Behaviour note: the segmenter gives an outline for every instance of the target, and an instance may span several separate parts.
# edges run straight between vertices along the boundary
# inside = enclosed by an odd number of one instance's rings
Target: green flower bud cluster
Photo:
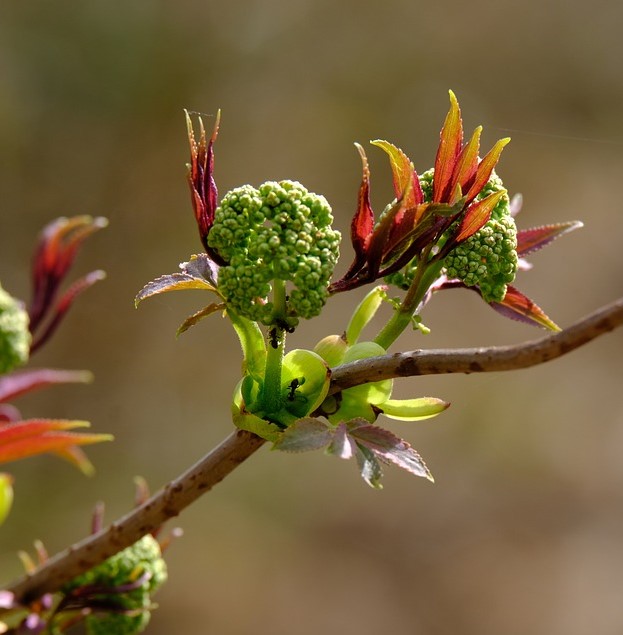
[[[219,270],[218,289],[230,306],[243,316],[267,325],[273,325],[278,322],[294,328],[299,317],[310,318],[319,314],[328,296],[328,287],[339,253],[340,233],[331,227],[333,219],[330,206],[324,197],[309,192],[299,182],[287,181],[266,182],[257,189],[249,185],[236,188],[225,195],[215,213],[214,223],[208,236],[208,244],[228,263]],[[269,299],[275,280],[288,281],[285,313]]]
[[[73,580],[61,590],[66,594],[77,588],[93,585],[97,587],[112,588],[132,584],[145,575],[145,580],[139,587],[126,592],[110,593],[102,592],[98,597],[99,603],[109,603],[117,607],[119,612],[95,613],[88,615],[85,619],[85,625],[88,635],[134,635],[143,631],[150,620],[151,596],[167,579],[167,569],[158,543],[154,537],[148,534],[131,546],[113,556],[100,565]]]
[[[28,315],[19,301],[10,296],[0,285],[0,374],[8,372],[28,361],[31,340]]]
[[[501,302],[506,295],[507,285],[514,280],[518,265],[517,246],[517,230],[515,222],[510,213],[510,201],[505,193],[492,211],[489,221],[478,231],[451,251],[445,261],[446,275],[452,279],[458,279],[468,286],[478,286],[485,302]],[[501,180],[493,173],[491,178],[478,196],[477,200],[504,189]]]

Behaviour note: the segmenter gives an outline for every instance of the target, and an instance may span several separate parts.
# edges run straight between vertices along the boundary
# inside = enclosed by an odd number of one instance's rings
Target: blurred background
[[[533,257],[534,271],[521,274],[517,285],[563,327],[623,293],[623,204],[618,193],[623,173],[622,3],[548,0],[542,2],[315,0],[198,1],[35,0],[0,4],[0,278],[12,294],[28,298],[30,253],[40,227],[58,215],[91,214],[108,216],[111,226],[88,241],[73,275],[102,267],[109,275],[78,302],[55,338],[32,360],[33,365],[91,369],[97,377],[93,385],[60,387],[18,400],[23,415],[91,419],[95,431],[115,433],[116,442],[87,449],[98,473],[88,480],[60,461],[46,456],[7,466],[16,478],[16,504],[0,539],[0,583],[5,583],[22,572],[16,553],[38,538],[54,553],[87,533],[91,510],[98,499],[106,502],[108,521],[132,507],[134,475],[143,475],[156,490],[230,433],[229,396],[240,373],[239,348],[226,322],[215,316],[176,340],[175,329],[186,316],[212,300],[199,292],[161,296],[133,309],[133,296],[145,283],[201,250],[184,177],[188,151],[182,108],[206,113],[207,126],[219,107],[224,112],[216,153],[216,175],[221,194],[238,184],[293,178],[330,199],[339,229],[347,233],[360,179],[360,163],[352,142],[385,137],[405,149],[420,172],[431,166],[451,87],[460,99],[466,131],[484,124],[483,149],[504,135],[513,137],[497,169],[510,191],[524,194],[521,227],[581,218],[586,226]],[[390,424],[422,453],[437,480],[434,485],[389,468],[383,493],[371,490],[359,479],[355,466],[317,453],[295,457],[263,449],[177,520],[186,533],[168,552],[170,583],[155,597],[160,604],[147,633],[234,634],[390,633],[419,635],[618,634],[623,627],[623,406],[621,392],[623,330],[545,366],[513,373],[417,378],[396,382],[399,396],[434,395],[454,404],[444,415],[423,424]],[[437,296],[423,315],[432,335],[405,334],[402,349],[514,343],[541,337],[539,330],[501,319],[472,293],[458,291]],[[289,343],[310,348],[324,334],[342,331],[358,293],[332,298],[324,318],[303,324]],[[379,212],[390,197],[390,175],[383,153],[369,146],[374,206]],[[340,272],[351,260],[346,242]]]

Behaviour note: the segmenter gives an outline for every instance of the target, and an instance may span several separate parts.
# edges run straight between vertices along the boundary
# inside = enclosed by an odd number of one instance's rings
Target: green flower
[[[289,327],[295,327],[299,317],[310,318],[319,314],[328,296],[328,287],[339,253],[340,233],[330,227],[333,219],[330,207],[324,197],[309,192],[299,183],[293,181],[265,182],[257,189],[249,185],[236,188],[225,195],[216,210],[213,224],[208,235],[208,245],[226,264],[219,269],[218,289],[231,307],[244,317],[267,325],[284,324]],[[281,301],[278,288],[286,283],[285,298]]]

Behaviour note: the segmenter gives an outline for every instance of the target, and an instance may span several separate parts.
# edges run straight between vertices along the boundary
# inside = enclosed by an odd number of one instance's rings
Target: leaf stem
[[[429,244],[420,254],[414,278],[401,304],[378,334],[374,340],[378,344],[387,350],[397,339],[411,322],[413,317],[430,286],[438,275],[442,264],[438,261],[429,262],[428,259],[433,245]]]
[[[262,392],[262,410],[266,416],[279,412],[282,406],[281,384],[281,380],[286,334],[283,328],[275,326],[271,331],[267,353],[263,387]]]

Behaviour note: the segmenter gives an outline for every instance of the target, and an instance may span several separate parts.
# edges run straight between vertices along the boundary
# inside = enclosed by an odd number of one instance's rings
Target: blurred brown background
[[[224,321],[215,316],[176,341],[174,331],[184,317],[210,300],[200,293],[171,294],[133,308],[133,296],[142,285],[200,249],[185,180],[187,149],[182,108],[223,115],[216,165],[220,193],[242,183],[292,177],[329,198],[341,230],[347,230],[360,177],[360,164],[352,142],[385,137],[406,149],[420,171],[431,166],[451,87],[460,99],[467,131],[483,123],[486,149],[500,136],[513,136],[498,168],[509,190],[524,193],[523,226],[581,218],[587,226],[532,258],[536,270],[522,274],[517,284],[563,326],[622,293],[623,57],[623,4],[611,1],[437,2],[295,0],[150,2],[35,0],[0,4],[0,247],[2,284],[17,296],[28,297],[30,249],[41,226],[57,215],[107,215],[111,226],[91,240],[76,264],[81,273],[101,266],[109,276],[79,302],[54,340],[33,360],[33,364],[94,370],[95,384],[54,389],[17,402],[25,416],[89,418],[97,431],[114,432],[117,442],[89,449],[98,475],[86,480],[63,462],[45,456],[8,466],[16,478],[16,505],[0,536],[0,583],[21,573],[15,553],[40,537],[53,553],[85,534],[94,502],[106,500],[109,521],[132,506],[133,477],[140,473],[156,488],[182,471],[229,432],[229,396],[240,372],[237,342]],[[420,450],[438,479],[434,485],[388,469],[383,493],[368,490],[350,464],[316,454],[292,457],[264,449],[178,520],[186,535],[169,551],[170,580],[147,632],[233,635],[391,632],[397,635],[620,634],[623,628],[623,410],[621,390],[623,332],[617,332],[549,365],[514,373],[413,379],[398,383],[402,396],[430,394],[450,400],[453,408],[429,423],[392,425]],[[404,336],[402,348],[503,344],[540,337],[538,330],[500,319],[472,294],[458,291],[437,297],[423,316],[433,334]],[[343,329],[353,297],[332,299],[324,319],[303,325],[290,343],[309,347],[324,334]],[[380,152],[370,147],[375,207],[379,211],[389,196],[389,170]],[[342,271],[352,256],[346,245]]]

